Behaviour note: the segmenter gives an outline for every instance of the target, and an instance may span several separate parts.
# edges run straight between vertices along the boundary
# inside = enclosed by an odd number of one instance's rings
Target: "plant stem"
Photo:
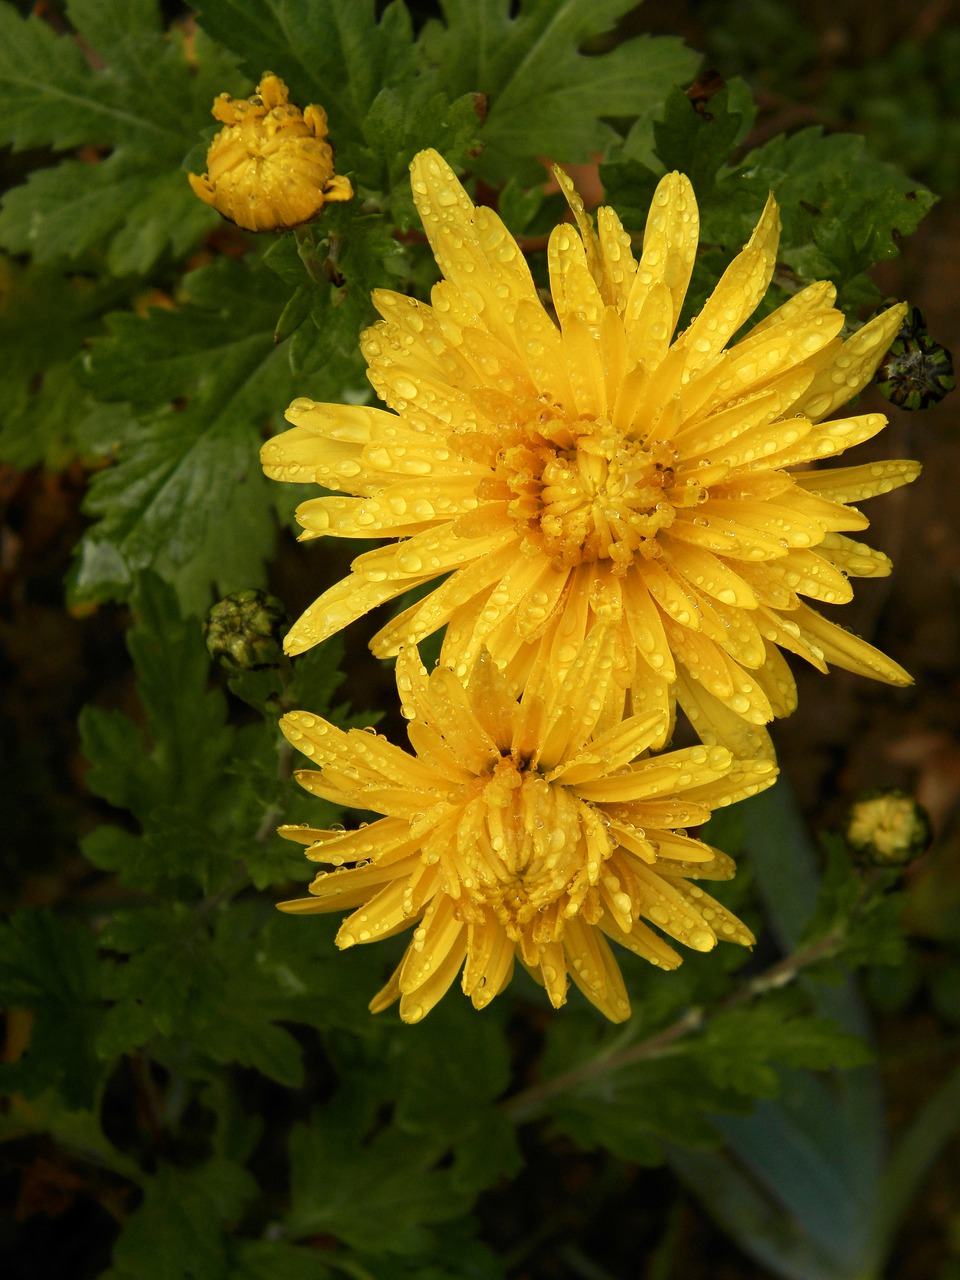
[[[605,1053],[553,1078],[531,1086],[505,1100],[501,1109],[517,1124],[536,1118],[546,1101],[583,1083],[650,1059],[666,1055],[677,1042],[702,1029],[709,1018],[792,982],[802,970],[837,953],[842,948],[843,934],[830,932],[772,966],[763,973],[747,981],[709,1011],[693,1006],[667,1027],[620,1052]]]

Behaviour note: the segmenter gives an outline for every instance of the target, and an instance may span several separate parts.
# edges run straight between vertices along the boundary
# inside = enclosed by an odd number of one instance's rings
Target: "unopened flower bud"
[[[300,226],[317,217],[326,202],[351,200],[354,193],[349,179],[334,174],[334,155],[327,138],[327,115],[321,106],[309,105],[303,110],[290,102],[286,83],[271,73],[264,73],[255,94],[247,99],[235,99],[223,92],[214,102],[211,113],[224,125],[212,142],[207,155],[207,172],[202,176],[187,175],[195,195],[241,227],[253,231],[284,230]]]
[[[931,823],[926,811],[909,793],[897,788],[885,788],[868,793],[855,802],[849,810],[844,835],[850,848],[862,861],[875,866],[893,867],[907,864],[929,847],[932,837]]]
[[[283,606],[277,598],[260,589],[246,589],[227,596],[210,609],[205,625],[206,646],[210,655],[231,673],[279,666],[282,660],[282,633],[286,625],[286,614]]]

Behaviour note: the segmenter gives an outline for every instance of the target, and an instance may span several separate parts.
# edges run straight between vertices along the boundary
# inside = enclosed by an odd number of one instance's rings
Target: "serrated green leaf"
[[[103,930],[103,947],[128,954],[128,960],[113,970],[110,994],[116,999],[99,1041],[102,1053],[126,1053],[152,1040],[154,1052],[163,1057],[165,1041],[175,1046],[190,1045],[205,1059],[251,1067],[287,1086],[302,1083],[301,1049],[293,1036],[276,1023],[290,1017],[289,984],[263,967],[262,910],[256,915],[235,905],[219,915],[212,933],[193,908],[174,903],[171,907],[119,913]],[[173,1055],[183,1060],[183,1048],[175,1048]]]
[[[740,173],[745,180],[773,191],[780,204],[783,227],[780,256],[804,280],[831,278],[841,287],[840,304],[851,307],[876,298],[876,288],[863,279],[863,273],[876,263],[899,255],[897,237],[911,234],[936,200],[933,195],[894,166],[873,156],[862,137],[852,134],[826,134],[817,126],[786,137],[778,137],[744,157]]]
[[[152,892],[160,886],[180,897],[217,890],[246,871],[259,887],[306,877],[307,865],[297,847],[273,834],[280,821],[336,821],[341,812],[329,804],[318,815],[315,801],[291,784],[289,752],[274,721],[282,708],[264,706],[266,721],[234,729],[228,722],[224,692],[208,687],[209,661],[198,620],[181,617],[171,588],[149,575],[141,582],[136,601],[137,624],[128,634],[146,726],[118,712],[86,707],[80,718],[81,741],[90,766],[86,781],[92,792],[134,815],[139,831],[104,823],[83,841],[86,855],[98,867],[116,872],[123,882]],[[334,643],[297,662],[288,696],[319,714],[331,715],[331,700],[340,680],[341,645]],[[332,714],[347,727],[354,723],[341,707]]]
[[[279,1241],[261,1240],[257,1241],[241,1240],[236,1242],[236,1251],[230,1274],[230,1280],[320,1280],[334,1273],[324,1260],[321,1250]]]
[[[317,1110],[311,1123],[294,1128],[290,1143],[291,1175],[291,1210],[286,1229],[294,1238],[327,1233],[373,1256],[415,1254],[429,1245],[428,1225],[456,1218],[468,1210],[473,1197],[455,1189],[450,1170],[433,1168],[447,1145],[403,1133],[393,1126],[367,1137],[373,1119],[367,1099],[352,1098],[344,1085],[332,1103]],[[375,1239],[370,1232],[371,1212],[376,1213],[377,1230]]]
[[[631,226],[642,228],[658,178],[665,171],[678,170],[690,177],[705,225],[702,238],[738,248],[743,239],[739,217],[747,216],[739,190],[723,185],[735,147],[749,128],[756,113],[749,89],[743,82],[735,79],[711,97],[701,111],[697,109],[686,93],[676,87],[666,96],[659,119],[640,121],[629,133],[623,147],[600,171],[609,199]],[[746,199],[755,204],[757,197],[751,190]],[[731,209],[738,215],[731,224]]]
[[[5,409],[0,427],[0,459],[25,469],[43,462],[51,471],[63,468],[75,453],[78,421],[92,401],[77,383],[76,355],[85,340],[99,327],[98,314],[109,294],[90,279],[64,275],[59,271],[29,263],[22,265],[0,257],[0,346],[5,354],[0,370],[0,391]]]
[[[229,873],[229,852],[223,851],[223,835],[234,827],[235,809],[225,775],[232,741],[223,693],[206,688],[209,664],[198,621],[180,619],[170,587],[146,577],[137,598],[138,622],[127,638],[138,676],[140,697],[146,714],[146,732],[119,713],[85,707],[80,724],[83,747],[91,766],[87,781],[91,790],[134,814],[142,828],[139,835],[113,828],[102,828],[89,839],[87,853],[97,864],[116,871],[125,882],[146,887],[183,880],[205,886]]]
[[[640,36],[602,52],[582,53],[586,41],[609,32],[632,4],[627,0],[526,0],[516,7],[505,0],[442,0],[444,23],[428,22],[420,39],[424,58],[440,69],[441,81],[452,97],[470,90],[488,95],[489,110],[481,135],[486,150],[475,162],[476,170],[489,181],[501,182],[511,177],[531,184],[542,171],[534,158],[543,155],[564,163],[581,162],[606,149],[619,137],[606,118],[643,116],[657,111],[669,89],[693,78],[700,59],[677,38]]]
[[[136,1183],[141,1175],[136,1162],[116,1149],[104,1134],[96,1110],[72,1108],[66,1101],[60,1088],[54,1087],[26,1098],[21,1094],[13,1095],[4,1084],[5,1106],[0,1113],[0,1143],[22,1138],[26,1134],[46,1134],[62,1147],[84,1153],[87,1158],[93,1157],[102,1166]]]
[[[694,1047],[711,1077],[720,1085],[757,1096],[772,1096],[780,1088],[773,1065],[821,1070],[860,1066],[872,1061],[874,1056],[863,1040],[846,1032],[828,1019],[817,1016],[794,1013],[788,1002],[769,997],[754,1006],[721,1012],[710,1019],[705,1031]]]
[[[32,173],[27,183],[7,193],[0,217],[0,242],[14,252],[31,252],[38,261],[79,260],[102,247],[108,271],[118,276],[147,272],[165,251],[182,254],[216,221],[215,214],[192,195],[179,162],[207,123],[214,95],[237,84],[231,60],[202,37],[187,54],[183,31],[164,32],[157,0],[73,0],[67,10],[80,35],[58,34],[39,17],[20,18],[7,3],[0,5],[0,139],[20,147],[48,145],[58,150],[85,144],[113,149],[104,162],[67,161]]]
[[[104,1011],[101,968],[93,935],[81,925],[57,920],[51,913],[24,911],[14,915],[7,924],[0,926],[0,1006],[30,1010],[36,1015],[26,1051],[18,1061],[0,1065],[0,1091],[34,1097],[56,1087],[68,1108],[90,1108],[105,1071],[94,1050],[94,1042]]]
[[[106,267],[114,276],[145,275],[166,249],[180,257],[217,221],[209,208],[195,197],[181,169],[148,173],[114,157],[99,165],[64,160],[59,166],[34,172],[24,184],[7,194],[0,215],[0,241],[13,253],[29,253],[39,264],[63,259],[80,260],[90,250],[106,244]]]
[[[413,67],[412,29],[408,12],[402,3],[390,3],[378,20],[374,0],[354,0],[348,5],[336,0],[219,0],[200,4],[200,22],[205,31],[239,56],[251,80],[256,82],[267,67],[285,80],[297,104],[317,103],[325,106],[343,170],[352,169],[354,148],[361,143],[361,129],[375,97],[383,88],[410,78]]]
[[[63,149],[86,143],[111,143],[135,139],[142,147],[159,147],[169,152],[176,134],[175,122],[155,119],[148,96],[135,108],[109,71],[93,69],[75,37],[57,34],[52,26],[34,13],[25,19],[6,1],[0,7],[0,139],[19,148],[47,146]],[[130,5],[130,20],[134,25],[143,17],[144,0]],[[114,29],[114,39],[122,36],[126,23]],[[147,7],[157,13],[156,4],[146,0]],[[109,47],[100,52],[109,56]]]
[[[147,1182],[143,1202],[127,1220],[115,1246],[110,1269],[104,1273],[102,1280],[186,1280],[227,1280],[230,1245],[224,1225],[236,1221],[245,1203],[257,1194],[256,1182],[243,1167],[216,1157],[197,1169],[184,1170],[165,1165]]]
[[[120,314],[109,319],[110,336],[97,341],[87,359],[89,386],[102,400],[131,400],[132,407],[115,440],[115,465],[94,475],[85,507],[98,520],[82,543],[73,585],[77,596],[100,598],[126,594],[131,577],[141,569],[154,568],[175,584],[185,605],[198,611],[208,606],[212,584],[220,594],[263,583],[264,563],[276,538],[270,492],[259,465],[258,453],[267,422],[276,421],[295,394],[316,391],[323,385],[323,374],[302,379],[292,376],[285,348],[274,348],[274,329],[288,295],[282,282],[256,262],[219,261],[186,277],[183,306],[174,310],[152,309],[145,318]],[[106,542],[115,554],[104,559],[100,549]]]

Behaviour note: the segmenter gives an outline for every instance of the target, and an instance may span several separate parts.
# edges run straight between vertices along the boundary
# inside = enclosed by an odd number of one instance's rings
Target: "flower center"
[[[676,449],[662,440],[643,443],[625,437],[606,420],[583,418],[570,421],[547,404],[497,455],[497,475],[510,492],[508,511],[523,534],[524,549],[549,555],[558,569],[609,558],[615,573],[623,574],[636,555],[659,556],[658,534],[672,525],[677,509],[692,506],[706,499],[707,493],[692,475],[683,473]]]
[[[559,937],[563,919],[582,910],[591,915],[591,902],[583,902],[598,881],[601,864],[617,847],[589,806],[561,786],[549,783],[541,774],[505,755],[480,782],[479,791],[465,807],[456,856],[459,866],[449,868],[468,901],[460,903],[464,919],[472,916],[471,905],[492,910],[511,939],[518,942],[532,921]]]

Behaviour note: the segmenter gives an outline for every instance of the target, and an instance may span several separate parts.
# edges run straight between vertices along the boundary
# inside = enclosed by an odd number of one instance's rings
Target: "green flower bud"
[[[924,808],[909,793],[897,788],[882,788],[865,794],[853,804],[848,812],[844,835],[850,849],[865,863],[876,866],[891,867],[905,865],[925,851],[932,841],[931,821]]]
[[[896,338],[878,366],[875,377],[878,388],[886,399],[899,407],[909,410],[927,409],[940,402],[957,385],[950,351],[934,340],[927,330],[922,313],[917,307],[910,305]],[[897,300],[886,299],[883,308]]]
[[[282,634],[286,628],[287,619],[283,605],[277,598],[260,589],[246,589],[227,596],[211,608],[205,624],[206,646],[210,656],[231,672],[249,671],[279,666],[282,660]]]

